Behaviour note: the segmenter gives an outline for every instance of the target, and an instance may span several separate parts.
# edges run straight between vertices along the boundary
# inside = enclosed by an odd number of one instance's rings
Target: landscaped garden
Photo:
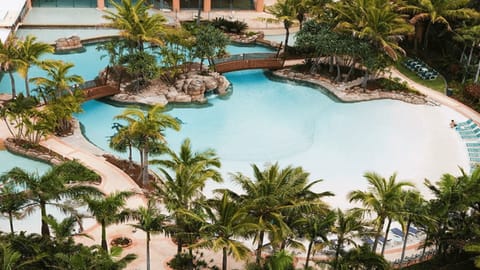
[[[262,166],[252,164],[252,176],[233,172],[232,179],[240,188],[240,192],[230,189],[217,190],[214,197],[208,199],[203,192],[207,181],[223,182],[219,169],[222,163],[215,149],[194,152],[191,140],[185,139],[178,150],[169,147],[165,134],[168,130],[181,130],[182,122],[166,113],[161,105],[144,108],[128,108],[115,117],[114,134],[109,140],[112,150],[128,153],[128,161],[111,161],[124,170],[142,187],[146,204],[136,209],[128,209],[126,202],[134,193],[126,190],[104,195],[100,190],[100,175],[74,161],[66,161],[38,145],[47,136],[69,136],[73,133],[72,115],[80,112],[84,97],[81,89],[82,78],[69,72],[73,64],[60,61],[37,60],[54,49],[32,37],[22,40],[12,37],[0,45],[0,62],[2,69],[12,82],[11,100],[0,107],[0,115],[11,134],[12,142],[21,148],[35,149],[60,161],[42,176],[17,167],[1,175],[0,211],[9,218],[10,229],[1,228],[0,261],[12,269],[123,269],[140,254],[121,255],[122,248],[132,246],[132,238],[120,235],[108,242],[107,232],[110,225],[128,222],[134,228],[145,232],[146,266],[150,270],[150,247],[152,234],[164,234],[172,238],[177,248],[176,256],[167,263],[173,269],[227,269],[231,258],[245,262],[244,269],[316,269],[324,266],[330,269],[385,269],[405,267],[428,258],[429,269],[460,262],[464,270],[475,266],[471,259],[479,252],[480,169],[423,181],[431,194],[421,194],[412,182],[397,179],[396,173],[386,177],[372,171],[364,173],[365,189],[352,189],[347,198],[359,206],[349,209],[333,209],[325,200],[335,195],[328,190],[316,191],[322,180],[311,179],[301,164],[283,166],[276,162]],[[473,88],[478,82],[478,74],[471,69],[480,59],[475,47],[480,37],[476,1],[421,1],[389,2],[377,0],[312,3],[298,0],[280,0],[268,9],[288,29],[299,22],[302,26],[293,47],[286,43],[282,55],[301,55],[306,62],[294,69],[314,74],[320,74],[331,83],[338,84],[360,79],[360,87],[418,94],[394,79],[379,76],[407,54],[421,58],[428,55],[428,65],[443,75],[449,84],[455,85],[454,96],[476,106],[480,97]],[[204,60],[211,64],[214,58],[224,56],[228,39],[220,29],[227,29],[220,23],[189,23],[174,29],[167,28],[161,15],[152,15],[142,1],[123,0],[115,10],[104,13],[113,27],[121,30],[121,38],[98,45],[109,59],[109,64],[96,80],[101,84],[108,84],[134,96],[156,83],[173,87],[191,73],[197,76],[214,76]],[[102,229],[98,244],[89,247],[75,242],[73,238],[85,236],[76,204],[84,205]],[[15,232],[14,222],[36,208],[41,211],[41,235]],[[199,92],[183,82],[173,101],[203,102],[206,86]],[[402,242],[400,259],[390,263],[383,257],[391,234],[397,235]],[[406,256],[407,244],[412,237],[422,240],[418,256]],[[11,75],[18,71],[25,80],[25,89],[18,95]],[[46,205],[58,207],[68,215],[63,221],[49,215]],[[46,77],[28,77],[28,71],[35,64],[46,72]],[[206,249],[221,253],[218,261],[209,261],[200,251]],[[431,86],[440,89],[439,77],[422,73]],[[292,251],[300,252],[306,261],[298,264]],[[151,166],[158,167],[161,173],[155,178],[150,173]],[[138,165],[131,156],[136,152],[140,156]],[[399,224],[401,229],[393,230],[392,223]],[[253,247],[246,245],[245,241],[253,241]],[[441,59],[450,59],[450,63],[441,63]],[[191,63],[200,58],[200,65]],[[155,54],[162,56],[159,64]],[[236,28],[245,28],[238,22]],[[329,255],[321,258],[317,254]]]

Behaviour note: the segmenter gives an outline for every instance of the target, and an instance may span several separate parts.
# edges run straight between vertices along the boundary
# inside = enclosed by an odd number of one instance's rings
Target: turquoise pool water
[[[172,149],[178,149],[181,142],[186,138],[191,138],[194,149],[215,148],[222,161],[222,172],[226,180],[224,184],[209,183],[205,193],[210,194],[213,189],[221,187],[238,188],[229,179],[229,173],[240,172],[251,175],[251,163],[261,165],[279,161],[281,165],[302,166],[311,173],[311,179],[325,179],[323,183],[315,188],[321,191],[330,190],[338,196],[329,200],[335,206],[348,207],[345,195],[353,189],[366,187],[362,175],[367,171],[375,171],[386,176],[398,171],[398,178],[412,180],[424,192],[423,179],[428,178],[435,181],[444,173],[458,173],[458,166],[469,169],[468,157],[463,143],[455,132],[448,127],[451,118],[461,122],[465,117],[444,106],[432,106],[412,105],[398,101],[386,100],[356,103],[341,103],[331,99],[321,90],[289,82],[272,81],[260,70],[227,73],[227,78],[233,83],[233,93],[227,99],[211,98],[208,105],[201,108],[178,107],[168,111],[171,115],[179,118],[185,123],[180,132],[167,132],[167,139]],[[124,110],[95,100],[84,104],[85,113],[77,116],[85,128],[86,137],[100,147],[108,151],[108,139],[113,133],[111,127],[113,117]],[[100,53],[93,47],[88,47],[85,54],[64,56],[78,63],[75,72],[91,80],[106,63],[99,61]],[[262,47],[228,47],[232,54],[250,52],[267,51]],[[9,83],[6,76],[0,84],[2,92]]]

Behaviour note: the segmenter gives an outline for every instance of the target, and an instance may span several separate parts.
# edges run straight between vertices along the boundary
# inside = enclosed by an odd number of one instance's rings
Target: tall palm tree
[[[28,201],[25,195],[25,193],[18,191],[12,183],[7,182],[0,187],[0,213],[5,214],[8,216],[11,234],[13,235],[14,233],[13,219],[19,219],[23,217],[25,213],[21,211],[22,209]]]
[[[30,173],[19,167],[14,168],[2,175],[1,180],[4,183],[10,181],[24,190],[24,194],[28,199],[28,203],[24,206],[29,209],[36,207],[40,208],[41,218],[41,232],[43,237],[50,237],[50,232],[47,220],[47,212],[46,205],[51,205],[69,212],[75,212],[74,208],[67,205],[60,200],[65,199],[73,199],[88,196],[97,196],[102,193],[95,187],[87,184],[91,184],[99,179],[98,175],[74,161],[70,161],[53,167],[44,174],[40,176],[35,173]]]
[[[135,193],[128,191],[120,191],[118,192],[112,193],[102,198],[95,198],[85,197],[84,200],[87,204],[89,210],[95,218],[97,222],[101,225],[101,246],[103,250],[108,251],[108,247],[106,239],[106,227],[110,225],[123,222],[127,220],[131,215],[131,211],[125,207],[127,199]]]
[[[18,50],[19,52],[19,58],[23,61],[23,65],[20,65],[18,69],[19,73],[23,76],[25,80],[25,84],[26,96],[30,96],[30,90],[28,72],[32,65],[39,65],[40,62],[39,58],[43,55],[49,53],[54,53],[54,48],[50,45],[46,43],[41,42],[37,42],[35,36],[28,35],[25,39],[20,41]]]
[[[176,119],[162,112],[165,110],[161,105],[156,105],[146,112],[140,109],[132,108],[127,108],[119,115],[115,116],[115,119],[123,120],[127,122],[128,129],[128,133],[131,137],[135,146],[140,151],[140,161],[142,170],[141,177],[142,183],[145,188],[149,182],[149,171],[148,167],[149,161],[148,157],[152,148],[158,148],[159,145],[165,145],[166,143],[164,132],[167,128],[171,128],[175,130],[180,130],[180,125]]]
[[[428,42],[430,30],[433,25],[438,24],[444,25],[448,32],[452,30],[451,23],[452,20],[459,20],[478,17],[478,13],[473,9],[467,8],[469,0],[453,0],[449,1],[439,0],[410,0],[406,3],[409,4],[401,9],[413,15],[410,20],[411,24],[415,26],[415,49],[416,51],[418,42],[423,42],[423,47],[425,50],[428,46]]]
[[[247,207],[250,216],[255,219],[259,228],[257,233],[255,233],[255,242],[257,242],[256,255],[256,263],[260,264],[265,234],[269,232],[270,238],[280,242],[291,230],[286,223],[281,211],[288,209],[303,211],[311,210],[313,207],[324,204],[320,199],[324,196],[329,196],[333,194],[329,192],[317,193],[310,190],[313,186],[322,180],[308,181],[309,173],[305,172],[301,167],[295,167],[289,166],[283,169],[277,163],[267,167],[263,172],[256,165],[252,165],[254,173],[255,181],[240,173],[233,174],[233,180],[241,186],[244,194],[239,195],[232,192],[233,198],[238,198],[239,202]]]
[[[60,61],[49,60],[41,62],[40,66],[47,72],[47,77],[35,77],[28,80],[34,83],[38,86],[54,90],[54,95],[47,97],[51,100],[55,100],[59,98],[67,93],[74,95],[73,89],[75,84],[80,84],[84,82],[82,77],[78,75],[69,75],[70,69],[74,67],[74,63],[67,63]]]
[[[428,220],[426,209],[427,205],[421,194],[417,191],[407,190],[409,191],[403,191],[404,193],[402,196],[402,203],[400,217],[401,217],[399,221],[402,226],[402,231],[404,235],[403,242],[402,251],[400,259],[400,264],[402,264],[404,259],[407,241],[408,241],[409,232],[412,224],[422,224],[427,218]]]
[[[308,240],[308,244],[306,260],[305,264],[304,269],[309,269],[310,256],[311,256],[314,249],[314,245],[318,240],[319,238],[323,240],[324,244],[328,242],[327,235],[331,230],[336,218],[335,212],[328,209],[320,209],[320,211],[313,211],[307,214],[302,218],[297,220],[297,224],[301,227],[300,232],[303,237]]]
[[[75,231],[75,227],[80,221],[81,217],[73,215],[65,218],[59,222],[54,216],[48,215],[47,220],[46,220],[49,225],[55,236],[56,241],[63,242],[70,239],[74,236],[84,236],[90,238],[92,238],[85,234],[80,232],[76,233]]]
[[[142,206],[132,212],[131,217],[139,222],[135,224],[131,224],[134,228],[142,230],[146,233],[146,246],[147,266],[147,270],[150,270],[150,249],[151,235],[153,234],[164,233],[166,225],[165,224],[168,220],[167,216],[160,213],[159,209],[156,207],[156,203],[154,199],[149,199],[147,203],[147,207]]]
[[[257,229],[256,224],[249,221],[247,212],[243,207],[231,199],[227,192],[224,192],[221,198],[209,200],[205,208],[209,220],[200,229],[203,239],[194,246],[212,248],[216,252],[222,249],[222,270],[227,270],[227,260],[229,253],[237,260],[243,260],[249,255],[250,249],[237,239],[242,236]]]
[[[389,177],[388,182],[385,178],[374,172],[368,172],[363,175],[368,181],[369,186],[367,191],[356,190],[349,193],[348,195],[350,202],[359,202],[364,206],[363,210],[367,213],[374,212],[376,215],[375,221],[376,225],[375,239],[371,251],[376,252],[377,245],[386,220],[390,218],[394,212],[398,209],[401,203],[401,193],[404,187],[413,187],[412,183],[404,181],[396,182],[396,173]],[[389,227],[387,227],[385,239],[387,239]]]
[[[10,79],[11,84],[12,98],[15,99],[17,94],[16,93],[15,80],[13,74],[20,66],[24,65],[24,61],[20,57],[18,45],[18,39],[11,34],[4,42],[0,41],[0,70],[8,72]]]
[[[361,211],[351,210],[344,212],[338,208],[336,211],[336,221],[333,227],[332,231],[337,237],[335,248],[335,256],[333,262],[333,269],[338,269],[338,263],[340,259],[340,254],[346,245],[352,245],[357,248],[357,242],[356,244],[355,239],[362,235],[366,230],[366,224],[363,219]]]
[[[282,23],[286,32],[284,44],[285,52],[286,53],[288,49],[288,42],[290,33],[290,29],[294,24],[297,20],[297,11],[295,7],[295,0],[279,0],[274,4],[265,8],[268,13],[272,14],[275,18],[269,18],[265,19],[267,22]]]
[[[103,17],[109,21],[108,26],[119,29],[120,31],[120,35],[134,44],[134,47],[140,51],[144,51],[144,42],[148,42],[159,45],[163,44],[160,34],[164,32],[164,25],[166,21],[165,17],[159,13],[153,14],[148,14],[149,6],[145,4],[145,0],[139,0],[134,3],[130,0],[123,0],[119,3],[112,1],[112,5],[115,7],[115,12],[107,10],[105,10]]]
[[[221,175],[217,170],[221,165],[220,161],[214,150],[208,149],[202,152],[193,152],[191,148],[190,140],[186,139],[182,144],[178,154],[170,150],[167,153],[170,159],[164,160],[155,160],[151,163],[161,165],[160,169],[165,177],[163,183],[159,184],[154,183],[155,193],[165,204],[167,209],[173,213],[177,230],[173,232],[177,242],[177,253],[181,253],[183,242],[183,233],[187,236],[187,241],[191,240],[189,236],[191,232],[189,228],[190,223],[184,212],[192,212],[198,208],[198,202],[204,199],[202,192],[207,180],[212,180],[218,182],[222,181]]]
[[[115,134],[111,136],[109,140],[109,147],[116,151],[121,152],[123,153],[128,151],[128,159],[131,165],[132,161],[132,153],[133,141],[132,134],[129,133],[130,129],[128,127],[121,124],[117,122],[114,122],[111,128],[115,130]]]

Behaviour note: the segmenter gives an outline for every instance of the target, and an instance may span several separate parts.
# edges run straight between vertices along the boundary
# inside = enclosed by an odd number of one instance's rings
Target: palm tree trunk
[[[429,34],[431,26],[432,25],[431,22],[429,22],[426,27],[424,37],[424,48],[423,48],[424,50],[428,48]]]
[[[106,238],[106,225],[104,220],[102,220],[101,223],[101,245],[102,249],[108,252],[108,248]]]
[[[381,255],[383,256],[384,254],[385,248],[387,241],[390,228],[392,220],[393,219],[389,218],[384,239],[384,243],[382,247]]]
[[[474,83],[477,83],[478,81],[478,80],[480,73],[480,58],[478,64],[478,65],[476,73],[474,80]]]
[[[308,268],[310,257],[311,251],[314,241],[313,239],[312,239],[309,244],[308,247],[306,260],[305,265],[305,269],[309,269]]]
[[[462,51],[459,62],[461,63],[463,59],[467,45],[465,41],[465,43]]]
[[[369,75],[369,74],[368,70],[365,70],[364,78],[363,79],[361,85],[361,87],[365,90],[367,86]]]
[[[10,229],[12,236],[14,233],[13,221],[13,217],[12,213],[9,213],[9,221]]]
[[[373,242],[372,250],[375,254],[376,252],[376,251],[380,235],[381,232],[383,228],[384,222],[384,218],[381,218],[381,219],[376,232],[375,235],[374,244]]]
[[[407,225],[405,235],[403,242],[402,251],[400,261],[400,265],[402,264],[404,259],[406,247],[407,242],[408,238],[408,232],[411,225],[411,220],[409,219],[407,223]]]
[[[284,22],[284,27],[286,31],[285,40],[284,46],[285,46],[284,54],[286,55],[287,53],[288,48],[289,32],[288,22],[285,19]]]
[[[143,165],[142,180],[142,184],[144,188],[147,187],[149,180],[149,175],[148,158],[148,150],[146,147],[143,151],[144,158],[143,159],[144,164]]]
[[[28,70],[25,75],[25,84],[26,96],[29,97],[30,95],[30,89],[28,79],[29,81],[28,76]]]
[[[336,82],[339,82],[341,79],[341,71],[338,59],[338,57],[335,57],[336,68],[337,70],[337,75],[335,79]]]
[[[336,251],[335,249],[334,265],[333,269],[335,270],[337,269],[339,257],[342,245],[343,245],[343,234],[342,233],[342,237],[338,237],[337,242]],[[340,240],[341,238],[342,240]]]
[[[470,65],[472,57],[474,46],[475,48],[475,41],[473,41],[472,43],[472,47],[471,45],[469,56],[467,62],[467,67]]]
[[[259,233],[258,242],[256,252],[256,264],[259,265],[260,265],[261,255],[262,254],[263,240],[265,231],[263,230],[262,229]]]
[[[148,231],[146,232],[147,236],[146,234],[147,237],[146,242],[146,250],[147,270],[150,270],[150,232]]]
[[[11,83],[11,87],[12,97],[14,100],[16,97],[16,93],[15,82],[13,74],[10,70],[8,71]]]
[[[223,253],[222,266],[222,270],[227,270],[227,248],[225,247],[223,247]]]
[[[46,208],[46,203],[42,201],[41,203],[40,201],[41,219],[41,235],[44,237],[49,237],[50,235],[50,233],[48,225],[46,221],[47,217]]]
[[[200,21],[202,6],[202,0],[198,0],[198,8],[197,12],[196,25],[198,26],[200,25]]]

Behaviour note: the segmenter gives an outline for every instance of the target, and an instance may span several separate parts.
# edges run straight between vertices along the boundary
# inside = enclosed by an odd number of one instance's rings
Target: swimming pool
[[[178,107],[171,110],[170,114],[181,119],[185,123],[180,132],[167,132],[167,139],[171,147],[176,150],[184,138],[191,138],[194,150],[202,150],[209,147],[216,149],[222,161],[222,172],[226,180],[224,184],[208,183],[206,190],[208,196],[213,189],[221,187],[238,188],[229,180],[228,173],[241,172],[251,176],[251,163],[261,165],[278,161],[282,165],[302,166],[311,173],[311,179],[326,180],[315,188],[319,191],[333,191],[337,196],[328,200],[333,206],[349,207],[345,194],[356,188],[362,189],[366,186],[362,174],[367,171],[375,171],[387,177],[394,172],[398,172],[398,179],[406,179],[417,183],[418,188],[425,191],[422,183],[425,178],[435,181],[444,173],[458,174],[458,166],[469,169],[468,157],[463,143],[455,132],[448,127],[450,119],[464,120],[463,116],[444,106],[434,106],[414,105],[392,100],[384,100],[355,103],[341,103],[331,99],[320,90],[290,82],[271,80],[260,70],[227,73],[227,78],[233,83],[233,94],[226,99],[213,98],[209,99],[210,106],[199,108]],[[85,113],[77,116],[85,128],[86,137],[100,147],[108,151],[108,138],[113,132],[111,128],[112,118],[124,110],[120,107],[116,107],[96,101],[90,101],[84,104]],[[99,61],[100,53],[89,47],[86,53],[79,55],[57,56],[77,63],[75,72],[91,80],[106,63]],[[262,47],[229,47],[231,54],[267,50]],[[9,86],[7,75],[0,85]]]

